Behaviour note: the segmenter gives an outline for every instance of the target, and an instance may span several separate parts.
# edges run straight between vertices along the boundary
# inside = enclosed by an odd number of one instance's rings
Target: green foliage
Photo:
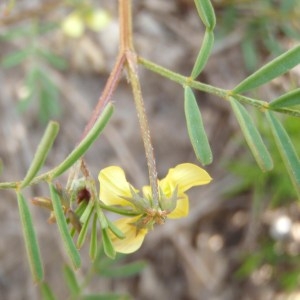
[[[71,295],[73,298],[80,295],[81,290],[75,274],[74,272],[69,266],[65,265],[63,271],[65,280],[70,291]]]
[[[87,289],[91,279],[97,278],[97,280],[101,280],[101,278],[127,278],[138,275],[147,265],[145,261],[141,260],[133,262],[124,262],[125,255],[117,255],[114,260],[106,256],[105,251],[102,246],[98,251],[91,268],[84,277],[79,280],[75,272],[66,264],[63,269],[64,278],[68,288],[70,296],[70,299],[74,300],[91,299],[116,299],[120,300],[131,299],[128,295],[124,294],[100,292],[98,293],[87,294],[85,290]],[[41,293],[43,297],[43,300],[55,300],[54,294],[50,287],[43,282],[40,286]]]
[[[274,100],[270,103],[270,107],[273,108],[277,108],[288,107],[298,105],[300,105],[300,89],[295,89],[290,92],[286,93],[278,98]]]
[[[273,162],[268,150],[265,145],[262,139],[260,134],[246,109],[238,102],[232,97],[230,100],[234,114],[235,114],[248,145],[257,163],[263,171],[270,171],[273,167]]]
[[[102,115],[98,119],[93,127],[85,137],[78,145],[63,162],[56,167],[52,172],[51,177],[53,178],[57,177],[63,173],[71,167],[81,157],[82,157],[89,148],[98,137],[105,127],[110,119],[113,113],[114,109],[113,105],[110,102],[104,109]]]
[[[274,138],[282,159],[284,163],[296,190],[300,199],[300,162],[297,154],[289,136],[286,132],[284,128],[272,112],[267,114],[268,121],[269,121]]]
[[[21,187],[22,188],[26,187],[31,182],[38,172],[43,165],[51,148],[58,133],[59,128],[59,124],[55,122],[50,122],[38,147],[34,157],[25,177],[22,182]]]
[[[55,187],[50,182],[49,186],[54,212],[55,217],[62,240],[67,253],[72,263],[75,268],[79,268],[81,264],[80,254],[79,253],[74,243],[69,231],[67,223],[65,218],[63,209],[62,207],[60,195],[58,193]]]
[[[300,56],[300,46],[295,46],[295,47],[287,51],[276,58],[270,62],[266,64],[254,73],[241,82],[238,86],[235,87],[233,91],[236,93],[241,93],[260,86],[285,73],[299,64]]]
[[[56,300],[56,297],[55,297],[53,292],[49,286],[48,285],[48,284],[43,282],[43,283],[40,284],[40,288],[41,294],[43,300]]]
[[[211,30],[213,30],[216,24],[216,19],[214,9],[212,5],[210,0],[196,0],[194,1],[199,15],[201,19],[205,26],[206,27]]]
[[[215,39],[216,18],[213,5],[210,0],[195,0],[196,9],[205,27],[205,32],[202,44],[190,77],[186,77],[148,61],[137,54],[131,44],[131,20],[128,19],[130,6],[127,1],[119,1],[120,12],[124,14],[120,27],[120,52],[99,102],[82,137],[64,161],[47,172],[37,176],[47,157],[58,131],[58,124],[51,122],[46,131],[23,181],[6,182],[0,183],[0,189],[14,189],[17,193],[17,198],[28,260],[34,280],[40,283],[41,291],[44,300],[54,300],[55,296],[49,286],[43,282],[43,270],[34,226],[27,202],[21,193],[23,188],[43,182],[48,182],[51,199],[44,197],[36,197],[34,202],[50,210],[50,219],[56,222],[65,250],[74,268],[81,267],[81,258],[78,249],[85,244],[91,232],[89,254],[93,262],[92,275],[114,278],[133,276],[139,273],[145,266],[145,262],[139,261],[120,265],[121,257],[116,252],[110,237],[112,232],[117,238],[125,238],[124,234],[114,223],[109,221],[102,210],[110,210],[99,201],[96,185],[82,159],[87,150],[93,145],[111,118],[114,108],[110,101],[119,81],[122,69],[127,68],[136,104],[149,170],[152,193],[157,184],[157,175],[153,153],[137,70],[138,63],[152,71],[178,83],[184,88],[184,109],[189,136],[197,158],[204,165],[212,163],[212,153],[198,104],[192,89],[215,95],[228,102],[240,125],[241,130],[258,165],[264,171],[272,170],[274,158],[274,172],[262,174],[248,159],[243,157],[242,162],[232,163],[230,167],[241,179],[234,192],[251,189],[256,196],[261,196],[267,191],[274,206],[284,205],[285,201],[293,201],[296,193],[300,199],[300,163],[296,149],[300,147],[298,139],[292,142],[293,138],[298,137],[299,128],[288,119],[283,121],[275,116],[275,111],[289,116],[300,117],[299,89],[290,90],[270,103],[263,100],[251,98],[240,94],[261,87],[297,66],[300,60],[300,45],[283,52],[276,38],[278,28],[290,36],[295,36],[295,31],[283,22],[274,30],[266,16],[258,16],[246,26],[246,39],[242,46],[248,68],[253,69],[258,62],[256,37],[258,31],[265,34],[264,44],[271,53],[280,53],[280,55],[254,72],[237,85],[233,90],[227,90],[199,82],[195,79],[204,69],[211,55]],[[28,27],[11,29],[0,36],[1,43],[23,39],[28,40],[25,46],[12,52],[1,58],[0,65],[5,68],[25,67],[24,92],[20,99],[19,110],[24,112],[33,104],[39,104],[39,120],[44,123],[60,113],[59,92],[48,71],[52,68],[65,71],[67,63],[53,52],[40,46],[39,38],[57,27],[34,20]],[[263,242],[259,252],[249,255],[238,272],[238,276],[246,276],[264,264],[268,264],[275,268],[276,263],[293,262],[290,256],[281,257],[275,250],[274,244],[268,240]],[[106,294],[85,294],[84,290],[88,281],[80,282],[71,268],[67,266],[64,269],[65,280],[70,292],[70,299],[128,299],[128,295]],[[289,266],[291,271],[288,276],[278,277],[278,283],[291,290],[299,281],[299,273]],[[278,5],[285,19],[299,6],[297,1],[288,0]],[[54,185],[53,180],[71,169],[66,189]],[[231,6],[226,13],[225,23],[229,25],[231,16],[237,16],[239,11]],[[260,3],[265,13],[272,8],[273,1],[264,1]],[[256,110],[260,110],[260,120],[256,121],[252,118],[253,110],[247,110],[248,105]],[[80,10],[80,1],[75,0],[68,3]],[[286,169],[294,186],[293,191],[285,175]],[[100,251],[98,245],[98,234],[103,239]],[[84,199],[78,199],[81,191],[86,193]],[[283,125],[295,126],[286,131]],[[120,214],[121,208],[110,209]],[[77,243],[73,241],[77,233]]]
[[[101,248],[94,263],[94,269],[96,273],[100,276],[111,278],[122,278],[138,275],[147,265],[144,260],[138,260],[133,262],[120,264],[125,256],[120,254],[118,254],[113,260],[105,255],[105,250]]]
[[[201,72],[204,68],[210,56],[214,43],[214,33],[210,29],[206,29],[205,35],[204,35],[201,47],[194,66],[191,75],[192,78],[196,78]]]
[[[232,196],[238,194],[251,191],[258,189],[258,192],[261,198],[266,194],[264,190],[268,190],[267,196],[271,207],[276,207],[286,205],[294,200],[297,195],[296,190],[292,188],[292,183],[289,177],[284,163],[278,150],[274,139],[270,129],[264,121],[263,117],[259,112],[256,116],[258,127],[258,129],[264,137],[265,142],[268,146],[271,155],[276,163],[274,165],[272,172],[261,172],[253,163],[253,162],[248,155],[244,154],[237,160],[226,162],[226,164],[231,172],[236,175],[237,180],[235,186],[229,192],[228,196]],[[298,135],[299,124],[292,119],[285,118],[283,124],[289,133],[291,139],[297,150],[300,146]],[[242,143],[241,139],[238,143]],[[255,184],[258,182],[259,180],[259,184]]]
[[[263,53],[270,53],[274,58],[284,52],[284,49],[281,40],[289,39],[299,42],[299,10],[300,6],[299,1],[295,0],[281,1],[275,2],[271,0],[262,1],[258,0],[248,1],[236,0],[234,1],[222,1],[218,3],[217,17],[218,21],[218,25],[216,28],[216,34],[219,39],[230,34],[237,28],[244,28],[238,33],[242,35],[241,40],[241,47],[246,67],[249,72],[253,72],[261,63],[264,60]]]
[[[191,88],[185,86],[184,95],[185,100],[184,105],[187,127],[190,139],[193,146],[194,151],[198,160],[204,165],[210,164],[213,158],[211,150],[206,133],[204,127],[200,110],[197,103],[196,99]]]
[[[58,89],[51,78],[47,69],[49,66],[60,70],[64,70],[67,68],[67,64],[65,60],[51,51],[42,47],[38,41],[41,37],[56,28],[56,25],[50,24],[36,23],[34,22],[27,27],[15,28],[11,29],[1,35],[0,36],[0,41],[13,41],[22,39],[26,41],[26,46],[4,56],[0,61],[0,65],[5,68],[9,68],[25,66],[25,70],[23,91],[20,97],[18,107],[19,111],[23,112],[29,109],[31,105],[38,105],[39,109],[38,117],[42,124],[46,124],[49,120],[51,118],[59,116],[60,112],[59,97],[60,97]]]
[[[291,256],[283,250],[278,252],[278,245],[267,237],[263,237],[259,244],[259,248],[246,255],[244,261],[235,273],[235,276],[240,279],[246,278],[252,274],[256,271],[267,266],[270,270],[271,278],[268,280],[273,280],[277,287],[289,292],[295,290],[298,286],[300,282],[300,261],[298,257]]]
[[[39,282],[43,280],[44,273],[40,255],[40,252],[35,232],[30,211],[26,200],[22,194],[18,192],[17,194],[18,204],[23,233],[29,263],[33,279],[35,282]]]

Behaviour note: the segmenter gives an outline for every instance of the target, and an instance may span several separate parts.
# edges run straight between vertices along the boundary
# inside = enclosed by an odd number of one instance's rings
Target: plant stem
[[[129,50],[133,52],[132,33],[132,7],[131,0],[119,0],[119,12],[120,32],[120,52],[123,53]]]
[[[267,110],[271,110],[286,114],[292,116],[296,117],[300,117],[300,112],[296,110],[286,108],[282,108],[274,109],[269,108],[268,102],[255,99],[245,96],[238,94],[234,94],[229,90],[219,88],[206,84],[196,81],[188,77],[181,75],[163,67],[145,59],[141,57],[138,57],[138,63],[139,63],[149,70],[160,75],[180,84],[191,87],[204,92],[215,95],[227,101],[228,101],[229,97],[233,97],[237,100],[242,103],[248,104],[257,108],[263,111]]]
[[[111,72],[103,91],[94,110],[90,119],[79,141],[79,142],[82,141],[91,129],[100,115],[103,110],[111,98],[112,94],[116,88],[124,66],[125,60],[125,55],[122,53],[120,53],[117,58],[114,66],[112,72]]]
[[[142,135],[148,167],[150,184],[152,192],[153,206],[158,209],[159,205],[159,194],[157,176],[156,164],[154,155],[154,151],[152,146],[149,127],[146,115],[145,110],[144,102],[142,97],[141,88],[136,69],[137,65],[136,60],[135,53],[129,52],[127,53],[128,69],[128,73],[130,81],[132,88],[134,99]]]
[[[144,105],[139,78],[137,72],[137,56],[132,43],[132,9],[131,0],[119,0],[120,20],[120,51],[125,53],[127,65],[126,65],[130,82],[132,89],[139,122],[146,155],[150,184],[152,192],[153,207],[158,208],[159,206],[159,193],[155,158],[150,136],[150,131]]]

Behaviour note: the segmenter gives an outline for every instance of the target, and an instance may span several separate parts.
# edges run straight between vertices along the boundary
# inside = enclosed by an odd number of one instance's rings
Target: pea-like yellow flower
[[[155,206],[155,202],[152,198],[152,194],[150,186],[144,186],[142,190],[142,197],[137,189],[127,182],[124,171],[119,167],[115,166],[111,166],[101,170],[98,177],[100,184],[100,199],[106,206],[118,206],[124,209],[124,211],[131,212],[133,216],[127,216],[117,220],[113,223],[125,234],[125,239],[120,239],[112,233],[109,234],[116,251],[122,253],[131,253],[139,249],[149,229],[152,229],[154,224],[163,224],[167,218],[175,219],[187,216],[189,211],[189,199],[185,192],[195,186],[208,184],[212,179],[206,171],[196,165],[188,163],[184,163],[170,169],[168,173],[164,179],[158,181],[159,191],[158,207]]]

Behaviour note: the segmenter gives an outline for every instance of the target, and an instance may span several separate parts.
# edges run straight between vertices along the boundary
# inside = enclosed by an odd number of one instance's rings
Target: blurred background
[[[168,222],[151,232],[138,252],[113,262],[100,255],[94,266],[94,278],[86,288],[87,293],[114,292],[131,295],[132,299],[214,300],[283,299],[300,299],[300,215],[296,196],[262,115],[249,107],[276,163],[273,172],[262,173],[253,159],[227,102],[207,94],[196,92],[214,157],[214,163],[206,168],[214,180],[211,184],[190,191],[191,211],[187,218]],[[44,168],[48,170],[63,160],[75,146],[87,123],[102,91],[118,51],[118,22],[117,1],[28,1],[4,1],[0,3],[0,155],[0,181],[16,181],[24,176],[48,121],[57,120],[60,124],[60,132]],[[283,1],[269,0],[214,0],[213,5],[217,16],[216,39],[212,56],[198,79],[205,83],[230,90],[254,70],[299,42],[300,32],[300,3],[296,0]],[[192,0],[133,1],[134,45],[139,55],[185,76],[189,76],[205,31]],[[197,163],[187,132],[183,106],[183,91],[181,86],[146,70],[141,66],[139,70],[146,109],[149,120],[159,176],[164,177],[169,168],[184,162]],[[102,135],[86,155],[86,163],[96,179],[100,169],[110,165],[120,165],[137,188],[148,183],[146,162],[130,87],[124,74],[112,99],[116,108],[112,119]],[[0,300],[41,299],[37,286],[33,284],[27,261],[15,195],[8,191],[0,191]],[[66,259],[56,226],[47,222],[48,212],[31,205],[45,268],[46,279],[59,299],[68,299],[68,289],[63,277],[62,267]],[[251,96],[268,101],[300,85],[300,66],[285,75],[258,90]],[[300,148],[299,131],[300,120],[295,118],[283,118],[284,125],[293,140],[298,153]],[[88,246],[81,250],[84,263],[82,269],[76,272],[79,280],[85,278],[93,266],[88,257]],[[26,190],[27,199],[48,194],[46,186],[40,184]],[[121,264],[139,262],[128,271],[117,271]],[[67,177],[67,173],[60,178],[60,183],[65,185]]]

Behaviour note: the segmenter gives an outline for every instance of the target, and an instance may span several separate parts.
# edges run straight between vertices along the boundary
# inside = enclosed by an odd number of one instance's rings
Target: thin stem
[[[83,140],[85,136],[86,136],[93,126],[103,110],[109,101],[110,101],[112,94],[116,88],[121,75],[121,73],[123,69],[125,61],[125,55],[122,53],[120,53],[117,58],[114,66],[112,72],[111,72],[103,91],[94,110],[90,119],[79,141],[79,142]]]
[[[206,84],[193,80],[189,77],[184,76],[167,69],[156,64],[141,57],[138,57],[138,63],[139,63],[149,70],[160,75],[180,84],[188,86],[207,93],[215,95],[227,101],[229,97],[233,97],[237,100],[243,103],[248,104],[257,108],[263,111],[267,110],[271,110],[286,114],[292,116],[296,117],[300,117],[300,112],[296,110],[286,108],[270,109],[268,103],[268,102],[255,99],[245,96],[238,94],[234,94],[229,90],[219,88]]]
[[[127,50],[133,50],[132,35],[132,7],[131,0],[119,0],[119,12],[120,32],[120,51],[121,53],[126,51]]]
[[[136,108],[142,135],[145,151],[147,161],[149,176],[150,184],[152,192],[153,203],[152,203],[155,208],[159,208],[159,193],[157,175],[156,164],[154,155],[154,151],[152,146],[149,127],[145,111],[144,101],[142,96],[140,82],[137,73],[137,64],[136,57],[134,52],[128,52],[127,55],[128,68],[128,73],[133,93]]]
[[[141,89],[139,78],[137,72],[137,60],[132,41],[132,9],[131,0],[119,0],[119,5],[120,13],[119,17],[120,21],[120,51],[125,53],[126,58],[128,75],[132,89],[139,122],[144,145],[148,168],[150,185],[151,186],[153,203],[152,204],[155,208],[159,208],[159,193],[155,158],[150,136],[150,132],[144,105]]]

